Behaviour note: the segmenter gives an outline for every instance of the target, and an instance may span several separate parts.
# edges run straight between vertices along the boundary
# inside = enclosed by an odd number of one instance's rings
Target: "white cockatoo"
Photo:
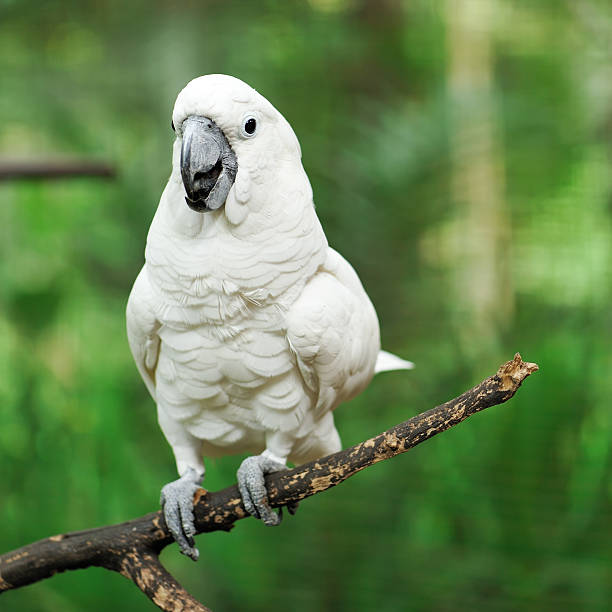
[[[194,545],[193,496],[204,476],[203,456],[255,453],[242,462],[237,477],[246,510],[270,526],[281,520],[268,504],[263,475],[287,467],[287,461],[299,464],[341,449],[332,410],[364,389],[376,371],[411,368],[413,364],[381,350],[376,312],[351,265],[329,246],[314,209],[311,187],[302,165],[299,142],[288,122],[263,96],[238,79],[224,75],[207,75],[192,80],[178,95],[171,120],[176,136],[173,148],[172,172],[148,234],[144,265],[133,286],[127,306],[127,330],[131,350],[140,373],[157,406],[159,424],[174,453],[180,478],[162,488],[162,507],[168,525],[183,552],[196,560],[198,553]]]

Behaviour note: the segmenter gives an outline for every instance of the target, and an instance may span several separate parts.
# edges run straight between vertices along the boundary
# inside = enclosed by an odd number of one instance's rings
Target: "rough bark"
[[[159,511],[125,523],[50,537],[0,556],[0,593],[30,584],[64,571],[96,566],[118,572],[135,583],[160,609],[168,611],[207,612],[207,608],[190,596],[176,580],[164,569],[159,560],[159,552],[173,540]],[[335,486],[366,467],[404,452],[486,408],[510,400],[525,378],[538,369],[536,364],[523,362],[518,352],[512,360],[502,365],[495,374],[453,400],[422,413],[374,437],[352,447],[293,469],[268,475],[266,481],[271,506],[278,507],[300,500]],[[220,491],[210,492],[200,489],[194,499],[197,534],[219,530],[229,531],[235,522],[247,516],[237,486],[233,485]]]

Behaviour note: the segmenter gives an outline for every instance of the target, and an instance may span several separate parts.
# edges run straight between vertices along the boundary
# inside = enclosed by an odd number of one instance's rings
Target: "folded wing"
[[[158,335],[159,323],[156,318],[151,307],[154,297],[146,275],[146,270],[144,266],[135,282],[129,297],[126,312],[127,333],[130,348],[138,369],[153,399],[156,399],[155,386],[155,371],[159,355],[160,339]]]
[[[379,327],[375,311],[356,274],[350,265],[334,250],[330,249],[323,267],[308,283],[299,298],[292,306],[287,317],[287,337],[291,348],[295,355],[299,370],[306,387],[312,394],[315,407],[315,419],[334,409],[340,402],[348,400],[360,392],[372,378],[380,348]]]

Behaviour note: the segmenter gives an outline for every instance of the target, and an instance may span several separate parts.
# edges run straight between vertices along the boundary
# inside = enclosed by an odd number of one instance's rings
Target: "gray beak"
[[[190,116],[183,123],[183,139],[181,153],[181,175],[187,196],[186,201],[190,208],[196,211],[201,212],[216,210],[223,206],[234,182],[238,166],[236,156],[222,130],[210,118],[199,116]]]

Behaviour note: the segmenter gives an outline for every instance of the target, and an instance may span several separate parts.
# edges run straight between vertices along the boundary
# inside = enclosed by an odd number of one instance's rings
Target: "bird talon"
[[[267,492],[265,485],[265,474],[287,469],[286,465],[264,453],[260,455],[248,457],[243,461],[237,473],[238,485],[246,511],[256,518],[261,520],[266,526],[278,526],[282,520],[282,511],[274,512],[269,504]]]
[[[191,468],[177,480],[167,484],[162,488],[160,502],[163,515],[169,530],[177,543],[181,552],[195,561],[199,558],[199,552],[195,545],[194,536],[196,532],[194,520],[193,505],[194,493],[198,489],[201,476]]]

